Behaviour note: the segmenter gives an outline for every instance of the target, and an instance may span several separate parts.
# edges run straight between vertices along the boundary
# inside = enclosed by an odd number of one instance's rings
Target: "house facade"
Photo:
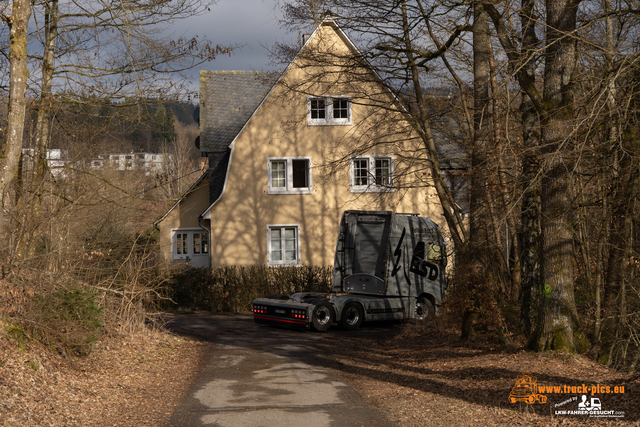
[[[190,265],[329,265],[333,263],[339,221],[344,210],[388,210],[430,217],[444,229],[445,224],[440,203],[430,179],[424,151],[409,122],[399,108],[387,108],[396,102],[366,63],[349,61],[360,56],[356,48],[333,20],[328,18],[319,25],[284,72],[278,75],[254,72],[202,71],[200,78],[200,149],[209,159],[209,171],[156,225],[160,231],[162,249],[167,260],[182,262],[189,258]],[[314,60],[315,54],[335,57],[333,64]],[[361,79],[344,79],[343,67],[350,67],[349,75],[361,75]],[[192,263],[193,257],[208,258],[208,263]]]
[[[206,267],[211,266],[209,245],[210,239],[209,230],[201,226],[199,219],[201,213],[209,207],[209,172],[204,172],[191,187],[171,208],[165,215],[154,223],[160,231],[160,242],[163,254],[166,260],[175,263],[186,264],[192,267]]]

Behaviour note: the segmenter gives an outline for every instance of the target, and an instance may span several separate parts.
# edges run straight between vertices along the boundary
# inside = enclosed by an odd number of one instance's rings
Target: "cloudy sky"
[[[235,50],[230,57],[225,55],[220,56],[215,60],[200,67],[200,69],[215,70],[271,70],[276,68],[269,64],[268,52],[267,48],[278,42],[292,43],[297,41],[297,34],[287,34],[284,29],[279,28],[278,21],[283,16],[277,6],[277,0],[219,0],[217,4],[211,7],[211,11],[201,16],[193,17],[184,22],[176,23],[174,30],[177,34],[182,31],[191,36],[197,34],[206,37],[213,42],[222,46],[227,45],[242,45],[239,49]],[[193,70],[192,77],[197,80],[199,70]]]

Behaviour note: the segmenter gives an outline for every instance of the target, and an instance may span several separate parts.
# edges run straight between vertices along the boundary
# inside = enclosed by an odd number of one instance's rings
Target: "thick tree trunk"
[[[5,234],[8,228],[4,211],[7,207],[9,189],[18,169],[23,140],[24,123],[26,108],[26,89],[29,72],[27,66],[27,37],[28,23],[31,12],[31,5],[29,0],[14,0],[12,4],[12,14],[6,17],[10,30],[10,49],[9,53],[10,73],[10,85],[7,126],[0,156],[0,200],[2,208],[0,210],[0,233]],[[0,235],[0,250],[6,248],[8,243],[5,235]]]
[[[538,351],[553,350],[575,352],[574,333],[578,325],[577,312],[574,297],[573,268],[573,232],[570,214],[572,202],[571,168],[567,165],[565,156],[571,143],[568,139],[572,129],[574,113],[571,85],[577,57],[575,39],[567,35],[576,29],[576,20],[578,1],[566,0],[546,0],[547,23],[545,56],[544,87],[545,114],[542,123],[543,157],[541,202],[542,222],[542,274],[543,288],[536,331],[530,342],[531,347]]]

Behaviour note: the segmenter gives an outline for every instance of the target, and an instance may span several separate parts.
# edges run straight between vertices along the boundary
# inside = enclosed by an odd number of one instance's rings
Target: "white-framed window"
[[[346,96],[328,96],[324,97],[308,97],[307,101],[308,113],[308,125],[351,125],[352,121],[351,104],[352,106],[351,98]]]
[[[311,157],[268,157],[268,194],[312,194],[312,188]]]
[[[268,258],[268,265],[273,266],[300,265],[300,228],[299,224],[288,224],[286,225],[268,225],[267,230]]]
[[[376,192],[393,191],[393,156],[387,155],[366,155],[351,158],[351,192]]]
[[[209,237],[207,232],[200,228],[194,228],[192,229],[172,229],[172,260],[182,260],[191,259],[197,256],[205,256],[209,254]]]

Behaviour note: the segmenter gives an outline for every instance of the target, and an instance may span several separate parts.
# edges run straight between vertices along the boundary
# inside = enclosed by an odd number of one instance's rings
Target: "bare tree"
[[[5,201],[12,183],[18,170],[19,157],[21,152],[26,106],[26,97],[27,81],[29,74],[27,66],[27,38],[28,24],[31,13],[30,1],[16,0],[9,6],[4,6],[0,19],[10,27],[10,50],[9,54],[10,72],[10,88],[7,127],[0,153],[0,204],[2,208],[0,214],[0,250],[4,249],[6,242],[3,235],[7,229],[5,218]]]
[[[205,37],[186,38],[167,33],[171,22],[205,12],[214,1],[192,0],[178,2],[166,0],[138,3],[116,3],[101,0],[79,1],[40,0],[26,5],[34,8],[34,29],[29,36],[32,41],[28,58],[39,83],[29,88],[34,92],[36,115],[30,154],[35,160],[35,167],[27,171],[30,177],[22,187],[22,205],[9,206],[7,197],[10,179],[18,170],[18,154],[23,146],[22,127],[3,148],[7,150],[2,189],[4,209],[13,209],[11,217],[20,223],[31,222],[37,224],[48,172],[45,158],[51,139],[51,127],[61,106],[59,101],[95,104],[100,101],[109,106],[122,106],[123,110],[130,110],[131,101],[148,102],[159,99],[176,98],[185,88],[181,72],[212,59],[218,54],[231,52],[232,48],[214,45]],[[24,243],[14,242],[26,248],[26,254],[34,241],[33,234],[23,235]],[[24,126],[24,118],[9,117],[10,126]],[[9,52],[19,51],[12,44]],[[72,135],[77,132],[69,128],[68,133]],[[10,56],[11,63],[15,62],[14,56]],[[7,22],[15,19],[9,16]],[[22,93],[23,104],[26,95]]]
[[[172,114],[171,119],[173,122],[174,136],[165,141],[162,145],[162,153],[164,156],[164,166],[162,172],[155,175],[155,180],[163,191],[162,196],[170,200],[176,200],[181,197],[193,182],[195,178],[202,172],[198,164],[200,153],[196,148],[194,142],[199,132],[199,127],[195,124],[187,126],[179,123]]]

